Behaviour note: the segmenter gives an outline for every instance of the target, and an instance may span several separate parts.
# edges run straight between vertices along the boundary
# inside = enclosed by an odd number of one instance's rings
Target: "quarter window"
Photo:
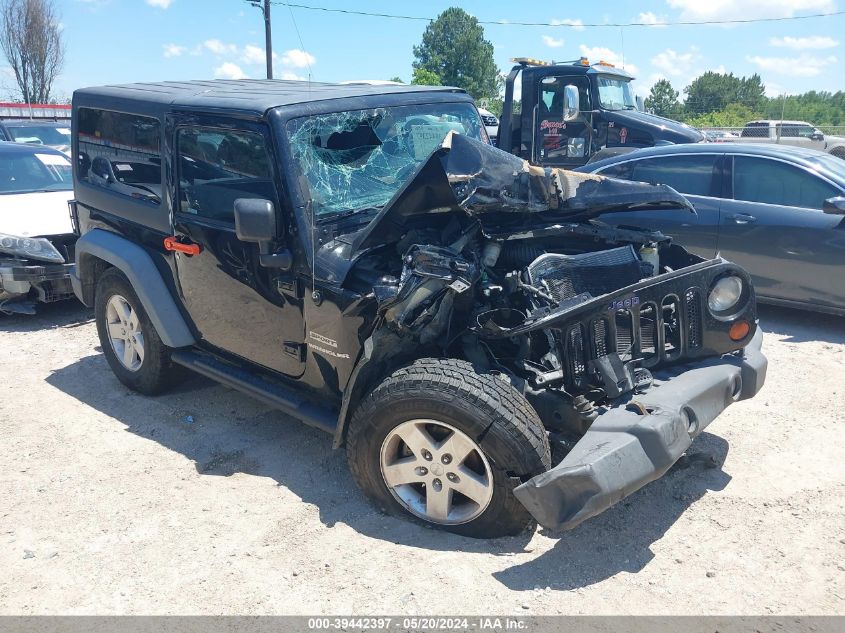
[[[259,198],[269,200],[278,208],[277,197],[273,179],[271,164],[264,137],[256,132],[200,127],[179,129],[177,137],[179,176],[179,211],[227,223],[234,223],[234,201],[239,198]]]
[[[77,135],[79,180],[143,202],[161,204],[162,170],[160,148],[160,125],[158,119],[113,111],[85,108],[80,108],[78,112],[78,128]]]
[[[734,199],[744,201],[814,209],[821,209],[826,199],[842,194],[838,189],[812,173],[780,161],[738,156],[734,160]]]
[[[630,179],[655,184],[662,184],[670,186],[682,194],[704,196],[713,196],[713,182],[716,161],[718,157],[714,155],[680,155],[674,156],[640,160],[634,163]]]

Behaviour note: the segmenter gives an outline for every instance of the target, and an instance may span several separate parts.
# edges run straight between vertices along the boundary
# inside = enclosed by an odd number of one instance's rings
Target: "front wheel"
[[[360,486],[375,503],[389,512],[410,515],[421,521],[446,530],[478,538],[491,538],[514,534],[535,524],[530,515],[513,495],[513,489],[522,481],[548,469],[550,465],[549,447],[544,428],[536,413],[521,394],[500,376],[476,373],[468,362],[451,359],[423,359],[397,371],[385,380],[361,403],[352,419],[347,440],[347,454],[351,472]]]

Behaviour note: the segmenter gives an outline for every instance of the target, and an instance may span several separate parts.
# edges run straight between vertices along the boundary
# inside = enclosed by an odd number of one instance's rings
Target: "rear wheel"
[[[468,362],[450,359],[422,359],[388,377],[361,403],[351,422],[347,442],[347,454],[351,472],[365,493],[387,512],[410,515],[428,524],[457,533],[480,538],[490,538],[513,534],[534,525],[533,519],[513,494],[513,489],[524,480],[548,469],[550,465],[549,447],[542,423],[524,397],[500,376],[476,373]]]
[[[133,390],[149,395],[155,395],[171,385],[178,374],[170,359],[169,349],[163,344],[127,278],[117,268],[110,268],[103,273],[97,284],[95,299],[95,314],[98,334],[103,352],[113,372],[122,383]]]

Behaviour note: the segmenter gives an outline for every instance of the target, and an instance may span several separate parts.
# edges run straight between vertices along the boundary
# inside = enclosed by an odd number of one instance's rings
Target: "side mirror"
[[[819,132],[814,132],[810,137],[811,140],[818,141],[823,141],[825,137],[823,133]]]
[[[564,121],[573,121],[580,113],[580,96],[579,89],[573,85],[566,85],[564,91],[564,110],[563,115]]]
[[[91,165],[91,170],[94,175],[109,183],[115,182],[108,160],[101,156],[96,156]]]
[[[292,256],[289,250],[283,249],[277,252],[272,252],[272,243],[276,236],[276,216],[273,203],[265,199],[239,198],[234,201],[235,232],[238,239],[244,242],[258,243],[260,265],[270,268],[277,268],[288,271],[292,265]]]
[[[840,215],[845,215],[845,196],[838,196],[825,200],[823,207],[823,212],[827,214]]]

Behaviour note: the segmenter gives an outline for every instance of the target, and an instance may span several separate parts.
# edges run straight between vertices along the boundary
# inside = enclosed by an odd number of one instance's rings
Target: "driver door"
[[[182,244],[198,246],[200,253],[193,255],[176,252],[176,269],[184,304],[202,338],[202,343],[296,378],[304,372],[304,324],[301,294],[292,273],[263,267],[259,263],[257,245],[240,241],[235,234],[234,201],[239,198],[259,198],[271,201],[280,217],[284,211],[280,204],[279,186],[268,129],[263,125],[212,118],[187,117],[176,121],[173,136],[176,178],[173,215],[173,233]]]
[[[569,76],[546,76],[539,83],[539,97],[535,112],[534,149],[534,162],[544,165],[555,166],[568,166],[583,165],[591,153],[592,137],[592,125],[586,113],[591,112],[589,82],[585,77]],[[573,121],[564,121],[565,88],[572,84],[578,88],[581,100],[579,105],[581,113]]]

